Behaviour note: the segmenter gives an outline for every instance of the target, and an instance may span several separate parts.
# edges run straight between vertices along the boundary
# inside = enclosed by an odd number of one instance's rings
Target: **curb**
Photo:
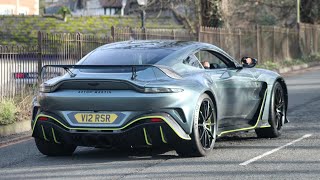
[[[12,124],[6,125],[0,125],[0,137],[7,136],[14,134],[18,134],[23,132],[30,131],[31,129],[31,122],[26,120],[27,121],[16,122]]]
[[[13,135],[2,137],[0,137],[0,148],[1,148],[12,145],[18,143],[30,140],[32,139],[31,132],[32,131],[28,131],[26,132],[25,132]]]
[[[300,70],[316,66],[319,66],[320,64],[320,62],[310,62],[312,63],[307,63],[299,65],[289,66],[291,67],[285,67],[273,70],[274,71],[278,72],[280,74],[290,73],[291,72]]]

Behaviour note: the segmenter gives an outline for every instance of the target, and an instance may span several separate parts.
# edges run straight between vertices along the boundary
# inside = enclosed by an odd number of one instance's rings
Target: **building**
[[[94,15],[107,15],[111,16],[116,15],[120,15],[121,13],[122,6],[123,2],[126,2],[126,0],[45,0],[45,13],[48,14],[55,14],[61,6],[65,6],[69,8],[72,12],[73,15],[89,16]]]
[[[39,0],[0,0],[0,15],[39,15]]]

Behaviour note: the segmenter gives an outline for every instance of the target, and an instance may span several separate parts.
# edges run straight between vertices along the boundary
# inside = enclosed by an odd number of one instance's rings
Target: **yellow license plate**
[[[78,123],[112,123],[116,120],[118,116],[116,114],[98,113],[78,113],[74,115],[75,118]]]

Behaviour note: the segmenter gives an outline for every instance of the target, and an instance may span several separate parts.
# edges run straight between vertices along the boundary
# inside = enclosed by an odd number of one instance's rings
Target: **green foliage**
[[[66,16],[69,14],[71,14],[71,10],[67,7],[63,6],[58,10],[57,14],[61,14],[62,16],[64,21],[66,22],[67,20]]]
[[[40,15],[41,15],[45,14],[45,0],[39,0],[39,11]]]
[[[305,23],[309,23],[313,24],[320,23],[320,4],[318,0],[301,0],[300,13],[301,11],[301,21]]]
[[[273,26],[277,24],[277,22],[276,17],[272,15],[265,14],[260,16],[257,19],[257,24],[262,25],[269,26]]]
[[[275,61],[269,60],[265,61],[263,64],[259,64],[255,67],[259,68],[262,68],[271,70],[275,70],[283,67],[287,67],[304,64],[307,63],[316,62],[320,62],[320,54],[310,54],[312,55],[305,56],[299,59],[296,59],[288,60],[273,62]]]
[[[16,120],[15,115],[17,112],[17,108],[13,101],[11,100],[2,100],[0,103],[0,125],[5,125],[14,123]]]
[[[34,16],[23,17],[13,16],[0,16],[0,26],[2,27],[0,31],[0,45],[13,44],[37,44],[37,32],[39,31],[51,33],[54,32],[78,32],[91,34],[104,35],[110,35],[111,27],[116,25],[123,27],[128,27],[126,26],[134,27],[139,24],[141,18],[135,17],[112,17],[108,16],[78,17],[69,17],[67,22],[63,22],[55,16],[48,17]],[[183,27],[177,24],[173,21],[168,20],[168,18],[159,18],[155,19],[149,18],[146,25],[147,28],[166,28],[179,29]]]
[[[292,60],[286,60],[281,63],[282,65],[282,66],[286,67],[287,66],[292,66],[302,64],[304,63],[302,59],[294,59]]]
[[[202,7],[202,17],[201,17],[203,22],[202,23],[203,25],[211,27],[221,27],[223,24],[222,15],[221,4],[221,0],[208,0],[206,1],[202,1],[201,5]]]
[[[313,54],[306,56],[302,57],[302,60],[305,62],[311,62],[320,61],[320,54]]]
[[[71,14],[71,10],[67,7],[66,6],[62,6],[58,11],[57,14],[59,14],[63,16],[68,15],[66,14]]]
[[[199,0],[195,1],[184,1],[185,12],[186,13],[180,17],[184,17],[182,19],[182,21],[191,22],[194,24],[195,28],[198,26],[221,27],[223,23],[222,16],[222,10],[221,6],[222,4],[222,0]],[[176,10],[182,4],[184,4],[179,1],[174,2],[170,1],[170,3],[166,6],[172,6],[172,5],[176,6]],[[183,14],[181,10],[179,10],[180,13]]]
[[[34,87],[28,87],[28,88],[24,94],[16,95],[13,100],[16,105],[17,109],[17,112],[15,113],[16,121],[20,121],[29,120],[31,119],[32,111],[31,113],[32,109],[30,107],[30,103],[31,105],[34,97],[33,93],[35,88],[36,90],[37,86],[37,85],[32,86]]]
[[[268,60],[262,64],[258,64],[256,67],[261,68],[268,69],[272,70],[277,69],[280,67],[278,63],[274,62],[270,61],[272,60]]]

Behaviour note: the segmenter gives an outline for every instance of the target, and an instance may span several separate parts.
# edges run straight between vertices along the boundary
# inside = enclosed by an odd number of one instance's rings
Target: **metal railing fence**
[[[314,25],[300,24],[296,27],[291,29],[287,28],[264,26],[260,26],[244,28],[222,28],[200,27],[198,35],[192,34],[187,30],[179,29],[147,29],[124,27],[111,27],[111,35],[93,35],[78,33],[48,33],[38,32],[37,44],[31,44],[27,46],[14,45],[8,46],[1,46],[1,38],[0,41],[0,97],[8,96],[13,97],[17,94],[32,93],[37,85],[38,72],[43,65],[54,64],[74,64],[92,50],[104,44],[121,41],[130,40],[165,39],[188,41],[197,41],[211,43],[223,49],[236,59],[246,56],[257,57],[260,63],[267,61],[281,61],[299,58],[305,55],[320,53],[320,26]]]

